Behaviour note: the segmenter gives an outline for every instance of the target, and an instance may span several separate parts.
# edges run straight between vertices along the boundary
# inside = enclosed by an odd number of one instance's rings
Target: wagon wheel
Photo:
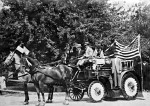
[[[135,99],[138,93],[139,85],[137,78],[135,76],[131,74],[127,74],[123,77],[122,82],[122,93],[125,99],[131,100],[129,99]]]
[[[105,93],[105,89],[103,84],[101,82],[97,81],[93,81],[89,86],[88,89],[88,93],[89,97],[93,102],[97,102],[101,101],[104,97]]]
[[[69,91],[69,95],[71,99],[75,101],[79,101],[83,98],[84,94],[84,90],[81,90],[77,88],[71,88]]]

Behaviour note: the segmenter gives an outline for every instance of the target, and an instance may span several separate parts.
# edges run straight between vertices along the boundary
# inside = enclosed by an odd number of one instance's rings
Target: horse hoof
[[[45,106],[45,102],[41,102],[40,105],[41,106]]]
[[[69,101],[66,101],[62,103],[65,105],[69,105]]]
[[[47,100],[46,103],[52,103],[52,100]]]
[[[24,105],[28,105],[30,103],[27,101],[22,104]]]
[[[36,105],[35,103],[35,106],[40,106],[40,102],[39,101]]]

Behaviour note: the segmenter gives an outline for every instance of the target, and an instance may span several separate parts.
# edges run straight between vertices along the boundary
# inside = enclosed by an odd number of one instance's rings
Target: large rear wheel
[[[105,93],[105,89],[103,84],[101,82],[97,81],[93,81],[89,86],[88,89],[88,93],[89,97],[93,102],[97,102],[101,101],[104,97]]]
[[[84,94],[84,90],[81,90],[77,88],[70,88],[69,93],[70,98],[75,101],[79,101],[83,98]]]
[[[124,76],[122,80],[122,93],[125,99],[130,100],[131,99],[135,99],[138,93],[139,88],[139,84],[137,78],[132,74],[128,74],[124,75]]]

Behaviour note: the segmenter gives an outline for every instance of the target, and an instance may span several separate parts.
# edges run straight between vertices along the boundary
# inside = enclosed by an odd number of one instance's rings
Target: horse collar
[[[32,71],[29,71],[29,74],[31,74],[32,77],[34,74],[37,73],[38,71],[37,71],[37,67],[34,67],[32,70]],[[31,70],[31,69],[30,70]]]

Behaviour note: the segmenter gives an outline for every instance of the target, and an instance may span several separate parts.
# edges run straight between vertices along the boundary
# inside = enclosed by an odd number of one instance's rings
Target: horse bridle
[[[13,54],[9,60],[13,60],[12,59],[15,54],[15,52],[13,52]],[[16,65],[21,65],[21,64],[15,62]],[[23,66],[25,67],[25,65],[22,65]]]
[[[9,60],[14,61],[12,59],[15,53],[13,51],[13,54],[10,59],[7,60],[11,61]],[[7,64],[6,63],[6,65],[7,65]]]
[[[26,66],[15,62],[14,64],[19,65],[22,67],[26,67]],[[13,54],[9,60],[13,61],[12,60],[13,56],[15,55],[15,51],[13,51]],[[7,79],[15,73],[14,71],[13,73],[9,75]],[[17,77],[22,77],[28,74],[25,74]],[[17,69],[16,68],[16,70],[17,70]]]

